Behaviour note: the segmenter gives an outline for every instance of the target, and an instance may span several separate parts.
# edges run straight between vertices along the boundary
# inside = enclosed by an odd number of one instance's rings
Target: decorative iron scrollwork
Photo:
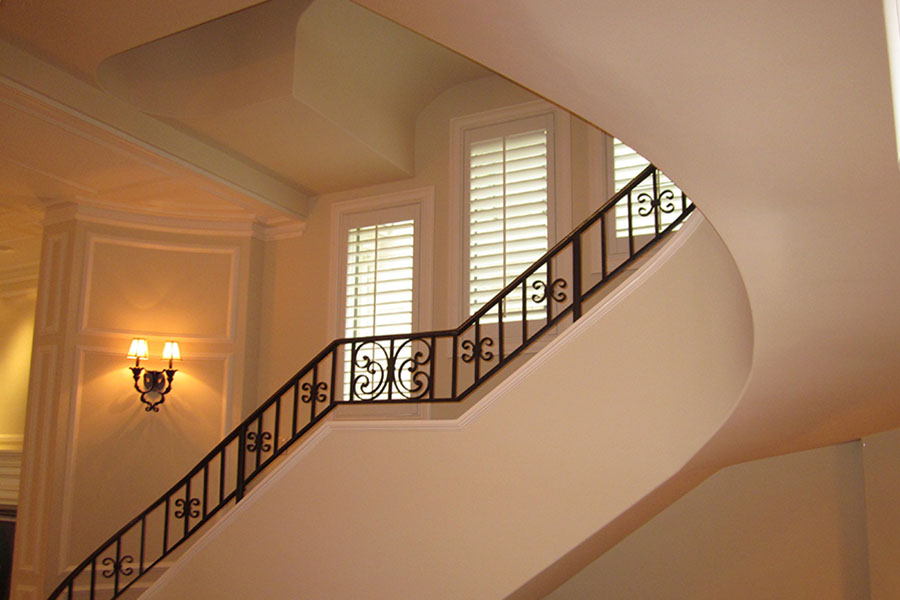
[[[272,439],[272,433],[264,430],[261,434],[253,431],[247,433],[247,443],[246,448],[248,452],[255,452],[258,446],[262,452],[269,452],[271,449],[271,444],[267,442]]]
[[[549,287],[549,296],[554,300],[558,302],[564,302],[567,298],[566,293],[560,290],[567,288],[567,281],[561,277],[554,280]],[[542,303],[548,298],[548,286],[544,280],[539,279],[532,282],[532,287],[541,292],[531,296],[532,301],[536,303]]]
[[[409,399],[421,398],[427,394],[431,385],[431,378],[429,372],[419,369],[431,363],[433,351],[429,342],[424,339],[407,339],[397,347],[390,362],[396,367],[392,370],[394,377],[396,391],[402,398]],[[411,348],[413,341],[417,342],[417,350],[401,360],[407,346]],[[408,378],[404,377],[406,373],[410,374]]]
[[[301,395],[301,401],[304,403],[310,403],[313,398],[318,402],[322,403],[327,401],[327,394],[323,392],[327,391],[328,387],[327,383],[319,381],[314,386],[308,382],[304,382],[300,387],[307,393]]]
[[[461,345],[462,349],[469,352],[463,352],[460,357],[464,362],[468,363],[473,361],[476,355],[482,360],[489,361],[494,357],[494,352],[485,349],[493,346],[493,339],[489,337],[483,337],[476,343],[471,340],[462,340]]]
[[[638,214],[645,217],[651,214],[654,207],[659,207],[660,212],[669,213],[674,212],[675,206],[673,202],[674,198],[674,192],[670,189],[666,189],[661,191],[658,197],[654,198],[649,194],[645,192],[638,195],[637,199],[637,203],[642,205],[649,202],[649,205],[645,205],[638,208]],[[665,205],[663,201],[668,201]]]
[[[125,565],[134,561],[133,556],[129,555],[124,555],[118,561],[111,557],[104,558],[102,562],[103,565],[110,567],[109,569],[104,569],[101,573],[104,578],[111,578],[117,573],[126,576],[130,576],[133,572],[133,568]]]
[[[421,369],[433,360],[433,350],[428,340],[417,338],[399,340],[390,348],[378,341],[370,341],[354,346],[352,356],[352,364],[354,371],[352,382],[351,397],[355,400],[369,401],[382,399],[386,396],[397,399],[413,400],[425,396],[431,388],[431,377],[428,371]]]
[[[197,498],[192,498],[188,501],[182,498],[179,498],[174,501],[175,506],[181,509],[174,512],[174,517],[178,519],[182,519],[187,517],[196,518],[200,516],[200,510],[193,508],[200,505],[200,500]]]
[[[378,341],[369,341],[354,345],[352,353],[352,365],[354,373],[351,383],[351,398],[358,400],[373,400],[386,391],[390,383],[391,359],[389,351]]]

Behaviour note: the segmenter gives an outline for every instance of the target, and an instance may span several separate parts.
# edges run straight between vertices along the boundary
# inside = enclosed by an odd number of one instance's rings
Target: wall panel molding
[[[58,331],[62,308],[64,301],[63,295],[65,269],[63,269],[69,243],[69,233],[52,233],[45,238],[40,281],[39,287],[42,291],[37,313],[37,333],[41,335],[52,334]]]
[[[225,313],[222,317],[222,330],[220,335],[187,334],[163,329],[153,330],[142,329],[139,333],[146,337],[174,337],[180,340],[189,339],[198,342],[234,342],[236,319],[241,247],[238,245],[213,245],[189,244],[178,242],[148,242],[92,233],[88,236],[86,265],[83,276],[83,286],[82,303],[78,319],[79,334],[113,334],[131,336],[136,333],[134,329],[93,327],[89,324],[92,314],[91,300],[93,296],[95,264],[98,246],[103,244],[165,252],[206,254],[213,255],[226,255],[230,257],[229,275]],[[135,282],[139,285],[144,282]]]

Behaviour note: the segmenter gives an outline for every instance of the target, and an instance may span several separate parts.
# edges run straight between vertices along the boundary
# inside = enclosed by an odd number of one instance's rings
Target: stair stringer
[[[696,216],[629,280],[456,421],[328,421],[280,465],[230,513],[207,532],[141,597],[146,599],[343,598],[504,598],[632,507],[680,470],[716,431],[738,401],[752,363],[752,322],[744,286],[729,253],[710,225]]]

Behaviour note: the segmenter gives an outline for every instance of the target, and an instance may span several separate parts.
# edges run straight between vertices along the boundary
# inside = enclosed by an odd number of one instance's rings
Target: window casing
[[[456,119],[451,124],[451,196],[461,200],[457,213],[460,245],[461,268],[455,283],[460,291],[459,318],[464,318],[475,312],[538,258],[571,227],[569,156],[569,114],[546,103],[539,101]],[[511,319],[520,318],[522,305],[510,303],[505,314]],[[497,315],[486,315],[481,323],[496,321]],[[534,277],[546,277],[543,270]]]
[[[332,204],[332,266],[331,337],[361,337],[419,331],[431,327],[431,246],[422,242],[433,238],[433,192],[430,187]],[[350,352],[348,345],[340,363],[344,397],[349,397]],[[397,416],[420,413],[416,407],[399,407]]]

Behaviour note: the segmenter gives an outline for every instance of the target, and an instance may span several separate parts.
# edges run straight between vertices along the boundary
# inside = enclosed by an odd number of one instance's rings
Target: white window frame
[[[450,119],[450,176],[449,180],[451,243],[450,251],[457,259],[455,268],[451,268],[451,288],[457,291],[451,298],[449,313],[453,321],[452,326],[456,326],[469,316],[469,268],[469,233],[468,180],[468,143],[473,140],[484,139],[492,134],[496,137],[520,131],[526,131],[534,119],[546,119],[548,133],[548,248],[570,232],[572,226],[571,189],[571,118],[569,113],[545,101],[540,100]]]
[[[328,309],[328,331],[330,339],[341,338],[345,335],[345,316],[347,265],[347,238],[349,230],[353,228],[412,219],[415,223],[414,246],[413,293],[412,333],[432,329],[433,246],[429,241],[434,239],[434,188],[429,186],[415,189],[369,196],[331,203],[331,214],[330,286]],[[428,417],[428,409],[414,404],[389,405],[379,406],[370,404],[353,411],[351,418],[362,416],[399,416]]]

